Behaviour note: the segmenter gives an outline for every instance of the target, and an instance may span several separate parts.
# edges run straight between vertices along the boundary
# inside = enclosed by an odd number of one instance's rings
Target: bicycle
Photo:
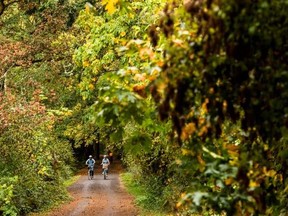
[[[94,171],[94,167],[92,166],[88,166],[88,180],[92,180],[93,178]]]
[[[107,164],[103,164],[102,169],[103,167],[103,172],[104,180],[106,180],[108,175],[108,167],[109,165]]]

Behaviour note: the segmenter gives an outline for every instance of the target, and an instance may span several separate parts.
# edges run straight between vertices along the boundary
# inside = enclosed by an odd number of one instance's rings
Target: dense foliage
[[[121,152],[124,163],[132,173],[137,183],[146,187],[146,194],[140,202],[150,209],[164,210],[183,215],[190,215],[197,211],[201,214],[254,215],[287,215],[287,169],[288,165],[287,136],[287,62],[287,1],[188,0],[167,2],[163,0],[111,1],[75,2],[77,1],[50,1],[44,2],[35,1],[13,3],[8,1],[0,1],[0,64],[0,87],[1,93],[0,116],[0,151],[3,156],[0,161],[1,172],[0,179],[0,209],[5,215],[32,211],[50,203],[63,197],[52,197],[56,190],[63,189],[62,181],[67,175],[72,162],[72,148],[102,143],[111,150]],[[15,199],[20,196],[31,198]]]
[[[61,130],[61,123],[67,114],[66,110],[61,108],[71,106],[74,91],[72,87],[68,88],[73,82],[69,74],[72,70],[71,63],[71,56],[68,43],[61,43],[60,47],[56,42],[61,40],[61,33],[69,30],[74,14],[69,17],[69,12],[77,9],[77,4],[66,4],[55,1],[47,1],[43,2],[37,1],[0,1],[0,8],[0,93],[0,150],[1,154],[0,165],[1,170],[0,175],[0,215],[16,215],[38,210],[46,207],[57,201],[62,200],[67,196],[63,183],[71,174],[71,166],[74,162],[71,145],[63,136]],[[67,52],[59,52],[64,48]]]
[[[1,154],[0,165],[1,170],[0,175],[0,185],[1,189],[0,198],[1,210],[6,215],[13,215],[26,213],[49,205],[58,200],[63,200],[66,195],[63,185],[65,178],[70,175],[71,170],[68,165],[73,160],[69,143],[59,140],[53,132],[54,123],[56,119],[53,115],[46,112],[45,106],[35,99],[27,102],[9,92],[6,93],[1,95],[1,112],[0,116],[2,124],[0,128],[1,136],[0,141],[1,145],[0,150]]]
[[[104,121],[115,128],[117,140],[122,140],[123,147],[131,150],[127,157],[127,163],[134,163],[134,170],[151,186],[154,178],[158,188],[166,187],[169,198],[163,193],[152,194],[175,203],[177,194],[182,193],[182,197],[176,206],[181,211],[203,211],[210,210],[220,212],[224,211],[228,214],[280,214],[286,211],[286,184],[284,180],[287,174],[285,130],[286,106],[286,64],[282,62],[286,54],[286,28],[285,1],[276,2],[260,1],[256,3],[231,1],[185,1],[184,5],[174,2],[165,6],[162,17],[149,24],[150,41],[145,33],[138,36],[138,40],[125,35],[125,39],[117,50],[124,54],[112,60],[111,66],[119,61],[117,72],[97,69],[106,75],[101,76],[96,86],[98,94],[92,116],[103,117]],[[169,144],[162,142],[155,147],[158,133],[155,127],[143,137],[145,119],[162,128],[164,127],[155,116],[142,111],[148,101],[149,107],[158,107],[161,120],[172,120],[175,144]],[[120,10],[111,14],[117,17],[109,21],[110,30],[116,33],[117,29],[110,24],[122,19]],[[106,31],[101,26],[92,31],[90,37],[100,38]],[[137,123],[141,126],[141,131],[129,135],[131,122],[137,132]],[[101,66],[109,63],[105,54],[101,53]],[[89,57],[88,63],[82,62],[90,70],[94,69],[93,63]],[[137,142],[140,146],[143,157],[137,155]],[[110,33],[114,42],[119,40],[117,36]],[[150,100],[150,92],[155,100],[155,106]],[[126,111],[134,114],[133,119],[128,115]],[[153,141],[147,143],[146,135]],[[84,45],[84,53],[90,50]],[[120,59],[130,58],[128,63]],[[155,162],[157,168],[149,166]],[[111,48],[116,51],[117,43]],[[135,145],[131,145],[130,135]],[[140,95],[134,99],[134,93]],[[167,140],[171,133],[166,133]],[[135,77],[131,81],[131,74]]]
[[[160,116],[164,119],[171,117],[181,148],[186,150],[189,154],[204,158],[197,160],[206,168],[195,170],[194,177],[202,177],[199,182],[202,186],[193,187],[192,191],[197,190],[184,196],[186,202],[197,199],[196,207],[203,206],[201,200],[205,199],[210,207],[220,211],[224,209],[229,214],[278,214],[285,212],[287,208],[285,189],[287,189],[287,159],[286,145],[287,91],[287,65],[284,60],[287,55],[287,29],[286,25],[288,18],[285,12],[288,6],[286,1],[262,1],[252,2],[226,1],[187,1],[183,9],[175,10],[175,4],[166,5],[165,14],[159,25],[160,30],[151,37],[164,37],[165,53],[161,76],[153,85],[159,90],[153,95],[159,105]],[[238,126],[237,132],[231,133],[231,126]],[[220,156],[215,158],[211,153],[207,155],[207,149]],[[163,47],[163,42],[159,41],[158,47]],[[234,159],[233,154],[237,154],[238,158]],[[186,158],[183,162],[188,163]]]

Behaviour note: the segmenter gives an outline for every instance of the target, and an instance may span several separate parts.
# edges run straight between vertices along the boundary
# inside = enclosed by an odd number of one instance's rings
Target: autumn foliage
[[[146,208],[177,215],[271,215],[287,215],[287,155],[287,44],[287,5],[286,1],[189,0],[109,1],[103,0],[87,2],[59,1],[40,2],[31,0],[27,5],[23,0],[12,4],[7,1],[0,1],[0,92],[0,153],[5,156],[0,159],[0,187],[3,192],[0,196],[0,210],[6,214],[26,213],[48,205],[65,197],[59,196],[53,197],[59,189],[64,191],[63,182],[70,174],[73,159],[72,152],[90,145],[104,149],[108,147],[120,155],[123,162],[137,183],[145,187],[146,194],[138,202]],[[16,200],[17,195],[28,197],[32,194],[31,199]],[[21,158],[21,167],[18,162],[15,158]],[[46,195],[45,201],[39,192]],[[51,198],[51,203],[47,202],[47,197]]]

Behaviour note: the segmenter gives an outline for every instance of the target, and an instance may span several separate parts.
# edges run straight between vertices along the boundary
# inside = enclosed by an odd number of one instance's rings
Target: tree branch
[[[0,0],[0,17],[3,13],[5,8],[4,0]]]

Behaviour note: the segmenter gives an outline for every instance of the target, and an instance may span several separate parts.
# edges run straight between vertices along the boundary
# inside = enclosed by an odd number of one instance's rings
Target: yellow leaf
[[[255,181],[251,180],[250,179],[249,186],[251,188],[259,187],[259,183]]]
[[[182,155],[193,155],[193,152],[191,150],[185,149],[181,149],[182,153]]]
[[[265,168],[264,166],[263,171],[265,175],[266,176],[271,177],[273,177],[278,173],[274,170],[268,170],[268,172],[266,166]]]
[[[93,84],[89,84],[89,89],[92,90],[94,89],[94,85]]]
[[[90,10],[93,6],[89,3],[87,2],[85,5],[85,10],[86,12],[90,12]]]
[[[183,162],[179,159],[177,159],[175,160],[176,164],[181,165],[182,163]]]
[[[201,106],[201,114],[203,115],[207,113],[208,112],[207,105],[209,103],[209,99],[207,98],[206,97],[205,101]]]
[[[47,169],[46,167],[42,167],[38,172],[38,174],[43,175],[48,174],[46,173]]]
[[[134,19],[135,15],[131,13],[129,13],[128,16],[129,18]]]
[[[146,78],[146,74],[145,73],[139,74],[141,73],[137,73],[136,75],[135,73],[134,80],[137,81],[144,81]]]
[[[164,66],[164,61],[161,61],[161,60],[157,62],[157,66],[161,67]]]
[[[208,128],[205,124],[204,126],[202,126],[198,134],[198,136],[202,136],[208,132]]]
[[[226,179],[225,180],[225,184],[227,185],[231,185],[233,182],[233,178],[228,178]]]
[[[231,157],[238,157],[239,155],[239,147],[236,145],[232,144],[228,144],[227,143],[226,148],[228,152]]]
[[[198,154],[197,157],[198,162],[202,165],[205,166],[206,164],[204,160],[203,161],[202,156]]]
[[[118,0],[102,0],[102,5],[106,5],[105,8],[108,12],[109,14],[113,14],[116,10],[115,4],[116,5],[118,2]]]
[[[184,126],[183,131],[182,129],[181,139],[184,140],[188,139],[188,137],[194,133],[196,129],[196,127],[195,123],[188,123],[188,124]]]
[[[83,67],[87,67],[91,64],[87,61],[85,61],[82,63]]]
[[[176,208],[179,208],[182,204],[183,203],[179,202],[176,204]]]

